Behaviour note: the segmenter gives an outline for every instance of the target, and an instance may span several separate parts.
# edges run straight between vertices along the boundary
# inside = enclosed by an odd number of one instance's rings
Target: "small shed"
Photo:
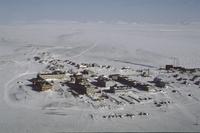
[[[157,77],[155,77],[153,81],[153,84],[154,82],[156,87],[164,88],[166,85],[166,84],[161,78]]]
[[[166,65],[165,68],[166,70],[170,70],[171,69],[175,67],[172,65]]]
[[[75,79],[75,84],[80,84],[82,82],[84,78],[83,79],[83,74],[81,73],[76,73],[78,74],[74,74],[73,76]]]
[[[111,78],[113,80],[118,80],[120,76],[120,74],[113,74],[108,76],[110,77],[108,78]]]

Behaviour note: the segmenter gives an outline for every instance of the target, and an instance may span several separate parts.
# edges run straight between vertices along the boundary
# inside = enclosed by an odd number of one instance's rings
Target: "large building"
[[[55,71],[51,73],[41,73],[37,74],[37,78],[35,78],[31,80],[30,80],[33,84],[35,88],[34,89],[38,91],[45,91],[51,89],[53,89],[54,82],[65,81],[70,79],[68,77],[70,76],[65,76],[67,75],[63,72],[57,71]]]
[[[152,87],[151,89],[151,85],[139,82],[139,81],[134,80],[130,79],[127,77],[122,75],[116,74],[112,75],[110,75],[109,78],[111,78],[111,79],[127,86],[137,88],[135,89],[146,91],[151,91]]]
[[[43,79],[49,81],[64,80],[68,79],[67,78],[66,73],[64,72],[59,71],[55,71],[51,73],[42,73],[37,75],[37,78]]]
[[[71,80],[72,82],[73,83],[69,83],[73,90],[77,92],[79,94],[85,94],[90,97],[94,99],[95,96],[97,91],[98,91],[98,87],[97,87],[89,82],[86,78],[83,77],[83,74],[79,73],[76,74],[74,74],[71,78],[73,79]]]
[[[39,91],[44,91],[49,90],[53,88],[53,84],[43,79],[37,78],[33,78],[35,79],[31,79],[32,84],[33,82],[34,90]]]

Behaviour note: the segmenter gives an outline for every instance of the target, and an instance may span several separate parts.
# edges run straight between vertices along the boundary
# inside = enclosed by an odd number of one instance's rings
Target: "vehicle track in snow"
[[[76,55],[69,57],[72,59],[79,57],[83,55],[91,50],[97,46],[97,44],[95,42],[93,45],[83,51]]]
[[[25,73],[22,73],[13,77],[12,79],[7,82],[7,83],[5,83],[5,85],[4,85],[4,98],[3,98],[4,100],[8,105],[12,107],[17,107],[17,108],[20,107],[19,104],[14,103],[15,101],[13,101],[13,99],[11,99],[10,94],[12,93],[12,91],[14,91],[14,90],[12,90],[13,89],[13,85],[15,86],[16,85],[17,85],[17,84],[14,85],[13,82],[17,81],[17,79],[20,79],[22,77],[27,75],[35,74],[35,72],[32,73],[27,73],[26,71]],[[24,106],[24,105],[21,105],[21,106]]]
[[[31,61],[23,61],[23,62],[21,61],[13,60],[13,63],[17,65],[15,67],[19,68],[19,67],[22,69],[19,69],[24,71],[22,73],[18,72],[16,73],[19,73],[14,76],[4,84],[4,96],[3,98],[6,103],[10,106],[18,107],[12,100],[10,96],[10,92],[11,94],[13,90],[12,89],[13,85],[12,83],[16,81],[22,77],[29,75],[35,74],[38,72],[30,72],[29,70],[31,66],[32,66]],[[29,47],[28,50],[25,55],[25,58],[30,58],[37,53],[38,49],[35,47],[31,46],[29,50]],[[24,51],[22,51],[23,53],[19,50],[18,51],[21,55],[22,53],[23,55]],[[23,47],[28,47],[26,45],[24,46],[23,45],[21,49],[23,49]],[[17,85],[16,83],[15,85]],[[14,56],[14,53],[13,54]]]

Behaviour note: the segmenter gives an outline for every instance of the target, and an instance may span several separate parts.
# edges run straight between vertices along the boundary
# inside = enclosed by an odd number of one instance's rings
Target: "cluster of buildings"
[[[118,74],[112,74],[108,76],[104,76],[102,75],[92,78],[95,79],[91,81],[87,76],[91,76],[89,71],[86,69],[84,69],[80,72],[74,73],[70,73],[59,71],[55,71],[48,73],[38,73],[36,78],[32,79],[31,80],[32,83],[36,91],[44,91],[52,89],[55,89],[55,84],[57,85],[58,84],[63,86],[65,85],[69,87],[71,91],[74,95],[86,95],[92,99],[95,100],[99,100],[101,99],[103,94],[108,93],[114,93],[120,91],[125,91],[134,88],[144,91],[150,91],[152,87],[151,85],[139,82],[135,80],[132,80],[125,76]]]
[[[50,64],[48,68],[51,72],[43,73],[38,73],[36,78],[32,79],[31,81],[33,85],[35,90],[40,91],[44,91],[52,89],[52,90],[59,86],[57,85],[64,86],[68,86],[73,94],[76,95],[86,95],[92,99],[96,100],[101,99],[102,95],[108,93],[115,93],[124,91],[125,92],[129,90],[134,88],[139,90],[142,91],[154,91],[156,86],[157,87],[165,87],[165,83],[161,79],[157,78],[152,81],[155,85],[154,87],[151,83],[134,80],[127,76],[119,74],[109,74],[106,76],[103,75],[97,76],[100,75],[88,68],[93,68],[97,69],[106,68],[108,69],[112,67],[108,65],[101,66],[95,63],[89,64],[86,63],[78,64],[69,60],[65,60],[64,62],[73,66],[79,70],[78,72],[70,71],[67,72],[63,71],[57,71],[57,69],[62,68],[64,67],[61,63],[60,65],[61,60],[53,60],[49,62]],[[141,71],[141,76],[144,77],[149,77],[150,73],[148,68],[147,70],[143,71]],[[171,65],[166,65],[166,70],[176,69],[180,69],[183,70],[181,68],[177,68]],[[125,68],[125,67],[121,70],[127,70],[131,68]],[[49,68],[53,68],[54,69],[49,69]]]
[[[118,74],[112,74],[114,75],[109,75],[109,77],[113,80],[121,83],[122,84],[127,86],[128,87],[133,87],[139,90],[146,91],[151,91],[153,87],[149,84],[138,82],[140,81],[133,80],[126,76]]]
[[[187,68],[179,66],[167,65],[165,66],[165,70],[169,70],[167,71],[172,70],[170,71],[176,70],[182,72],[180,73],[190,72],[188,73],[193,73],[200,70],[199,68]]]
[[[118,72],[118,69],[113,68],[109,65],[99,65],[95,63],[83,63],[79,64],[75,62],[68,60],[63,61],[58,59],[54,59],[49,61],[47,59],[48,65],[45,69],[49,72],[38,73],[36,78],[30,80],[32,83],[34,90],[39,91],[56,90],[61,88],[71,92],[75,96],[84,95],[90,98],[92,101],[88,101],[93,104],[93,100],[94,101],[107,99],[112,102],[106,102],[106,105],[112,106],[112,103],[116,103],[114,105],[130,104],[134,104],[143,103],[148,101],[152,99],[148,94],[144,93],[126,93],[131,91],[133,92],[144,91],[148,92],[153,91],[159,91],[167,85],[171,80],[166,80],[166,78],[159,75],[153,71],[151,71],[151,74],[149,69],[136,70],[136,71],[128,67],[122,67]],[[200,71],[199,69],[188,69],[183,67],[179,67],[171,65],[166,65],[165,68],[161,68],[160,70],[164,70],[164,73],[168,72],[169,74],[190,73],[195,73],[195,71]],[[196,75],[190,79],[198,85],[200,84],[199,77],[200,76]],[[170,103],[162,102],[154,103],[156,107],[161,107],[161,106]],[[104,116],[105,118],[114,117],[123,117],[119,115],[107,115],[109,116]],[[35,57],[35,61],[41,61],[40,57]],[[104,104],[104,102],[95,102],[96,104],[101,103],[102,107]],[[179,80],[180,76],[176,76],[177,80]],[[68,72],[64,70],[69,69]],[[130,114],[126,116],[131,116]]]

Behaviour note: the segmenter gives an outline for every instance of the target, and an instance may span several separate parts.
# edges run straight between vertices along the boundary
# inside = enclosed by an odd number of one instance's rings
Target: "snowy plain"
[[[0,117],[0,132],[9,133],[14,132],[27,133],[39,132],[43,133],[48,132],[57,133],[75,131],[153,131],[200,131],[200,126],[194,124],[200,111],[200,105],[198,100],[193,101],[184,96],[175,98],[176,103],[166,112],[162,110],[157,110],[150,105],[134,108],[134,110],[147,109],[152,115],[148,117],[131,119],[104,120],[98,117],[98,114],[104,113],[108,110],[95,110],[88,107],[82,107],[76,99],[70,98],[66,101],[59,97],[55,98],[57,95],[52,92],[43,92],[40,94],[37,92],[32,92],[30,97],[26,97],[29,100],[19,101],[10,95],[15,92],[14,82],[17,82],[19,78],[24,81],[43,69],[45,66],[37,64],[31,60],[34,56],[40,52],[47,51],[52,55],[59,58],[63,58],[73,60],[77,62],[95,62],[101,64],[108,64],[116,67],[127,66],[134,68],[150,67],[155,68],[163,67],[167,64],[173,64],[175,58],[178,65],[191,68],[196,67],[200,68],[200,24],[194,24],[182,25],[178,24],[174,25],[142,24],[117,24],[95,23],[71,23],[26,24],[6,25],[0,25]],[[51,113],[46,110],[44,105],[49,105],[51,100],[57,112]],[[97,114],[97,118],[93,119],[89,119],[87,115],[91,113]],[[200,95],[200,90],[194,90],[195,94],[198,99]],[[19,98],[24,96],[19,94],[17,97]],[[191,86],[189,89],[193,89]]]

